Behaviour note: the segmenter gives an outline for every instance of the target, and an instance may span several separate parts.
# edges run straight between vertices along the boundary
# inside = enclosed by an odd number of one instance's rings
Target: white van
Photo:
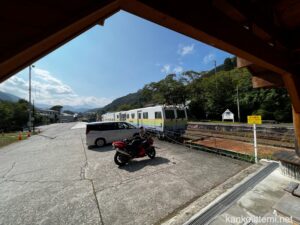
[[[92,146],[97,145],[95,146],[101,147],[105,145],[106,144],[111,143],[114,141],[133,138],[135,135],[139,135],[139,129],[132,125],[128,123],[124,122],[95,122],[91,123],[86,124],[86,143],[88,146]]]

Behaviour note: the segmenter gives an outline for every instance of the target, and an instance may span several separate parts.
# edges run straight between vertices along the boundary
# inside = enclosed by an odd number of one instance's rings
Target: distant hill
[[[20,98],[14,95],[0,91],[0,100],[14,102],[18,102]]]
[[[70,111],[79,113],[80,112],[82,113],[90,110],[90,108],[79,106],[72,106],[64,105],[63,108],[63,110],[68,110]]]
[[[101,108],[97,108],[89,110],[89,112],[93,112],[102,111],[104,112],[115,111],[122,105],[135,105],[138,107],[142,106],[141,105],[139,101],[140,100],[139,96],[139,92],[134,92],[136,93],[131,93],[127,95],[116,99],[109,104]],[[125,108],[124,110],[126,110]]]

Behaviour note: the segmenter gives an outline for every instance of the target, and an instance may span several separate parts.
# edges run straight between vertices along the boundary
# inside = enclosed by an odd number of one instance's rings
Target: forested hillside
[[[286,90],[282,88],[276,89],[253,89],[251,82],[251,74],[245,69],[239,69],[235,68],[236,65],[235,58],[227,58],[222,65],[216,68],[217,73],[213,70],[206,72],[186,71],[179,75],[174,74],[170,74],[158,82],[154,82],[147,84],[137,92],[117,99],[103,108],[97,110],[101,113],[109,111],[118,111],[158,104],[182,104],[188,106],[189,110],[189,117],[194,120],[221,120],[221,115],[228,107],[237,117],[237,88],[239,93],[239,100],[241,116],[241,121],[246,121],[247,115],[256,114],[262,115],[263,120],[276,120],[280,122],[291,122],[292,118],[290,101]]]
[[[17,102],[20,98],[17,97],[17,96],[7,93],[0,91],[0,100],[4,101]]]

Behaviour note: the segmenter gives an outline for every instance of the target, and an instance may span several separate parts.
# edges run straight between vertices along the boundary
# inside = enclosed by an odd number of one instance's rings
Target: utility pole
[[[33,121],[32,125],[33,129],[33,132],[35,132],[35,109],[34,100],[33,98],[33,102],[32,109],[33,115],[32,119]]]
[[[29,96],[28,111],[29,115],[28,120],[28,128],[30,132],[32,127],[31,111],[31,71],[33,67],[34,69],[34,65],[30,65],[29,68]]]
[[[214,64],[215,76],[217,72],[216,67],[216,60],[214,60]]]
[[[239,88],[237,84],[237,104],[238,116],[238,120],[240,123],[240,111],[239,98]]]
[[[214,75],[215,81],[215,93],[218,97],[219,95],[217,81],[217,75],[216,77],[217,71],[216,66],[217,62],[216,64],[216,59],[212,60],[214,61],[214,67],[215,77]],[[217,112],[215,112],[216,114],[217,116]]]
[[[216,75],[217,73],[216,64],[216,60],[212,60],[214,61],[214,65],[215,77],[215,81],[216,91],[217,89],[217,79]]]

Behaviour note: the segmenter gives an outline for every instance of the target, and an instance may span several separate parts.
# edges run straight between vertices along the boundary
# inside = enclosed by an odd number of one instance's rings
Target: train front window
[[[187,116],[185,116],[185,111],[183,110],[177,110],[177,118],[182,119],[183,119]]]
[[[174,110],[165,110],[166,119],[174,119],[175,118],[175,114]]]

